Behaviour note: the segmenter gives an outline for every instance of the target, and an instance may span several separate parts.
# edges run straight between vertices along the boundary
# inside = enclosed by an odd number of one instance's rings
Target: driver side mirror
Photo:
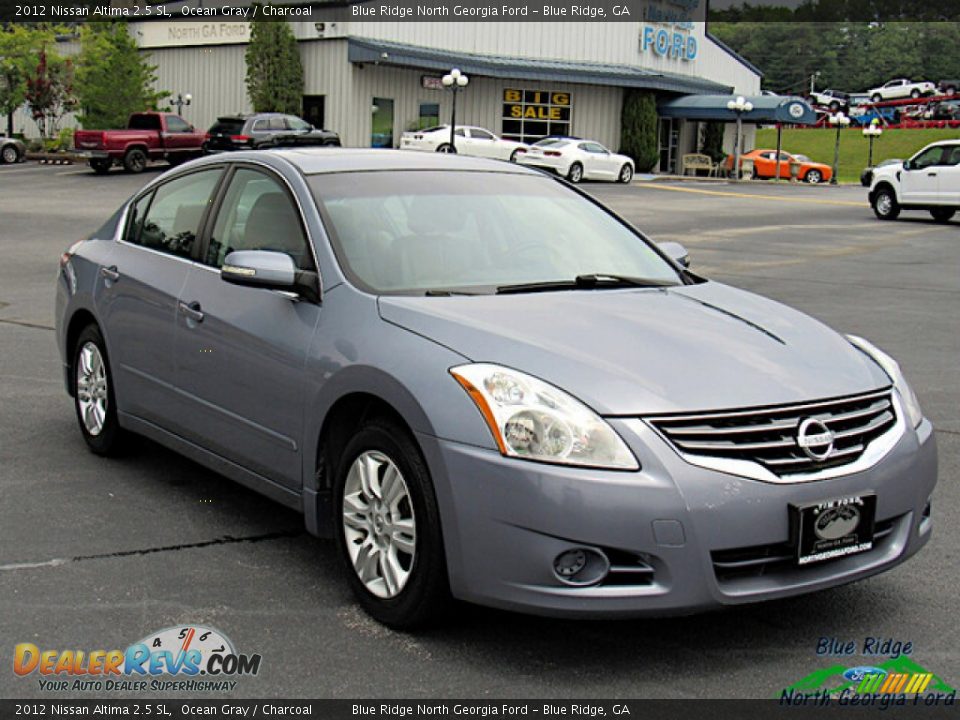
[[[683,245],[677,242],[669,241],[657,244],[659,249],[676,263],[685,268],[689,268],[690,262],[689,253]]]
[[[912,169],[913,169],[913,165],[911,161],[906,159],[903,163],[903,169],[908,171]]]
[[[319,302],[320,297],[319,278],[316,272],[299,270],[291,257],[285,253],[266,250],[233,251],[225,257],[220,273],[221,279],[232,284],[294,293],[312,302]]]

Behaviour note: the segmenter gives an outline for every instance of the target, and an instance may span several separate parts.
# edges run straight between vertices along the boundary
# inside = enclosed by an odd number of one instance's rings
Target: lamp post
[[[182,94],[178,93],[176,99],[171,101],[171,105],[176,106],[177,108],[177,114],[182,114],[182,107],[189,106],[192,102],[192,95],[189,93]]]
[[[868,161],[868,168],[873,166],[872,156],[873,156],[874,141],[882,135],[883,131],[879,124],[879,120],[875,118],[870,124],[863,128],[863,136],[868,138],[869,142]]]
[[[469,84],[469,78],[458,69],[454,67],[450,72],[442,77],[442,85],[452,91],[452,105],[450,131],[450,152],[456,152],[455,143],[456,111],[456,106],[457,94]]]
[[[839,153],[841,130],[850,125],[851,119],[841,112],[829,115],[828,122],[836,127],[836,133],[834,159],[830,184],[835,186],[838,182],[837,175],[838,175]]]
[[[735,100],[732,100],[727,103],[727,108],[736,114],[736,126],[734,156],[734,178],[739,181],[741,175],[740,160],[740,150],[742,127],[742,115],[753,111],[753,105],[742,96],[737,96]]]

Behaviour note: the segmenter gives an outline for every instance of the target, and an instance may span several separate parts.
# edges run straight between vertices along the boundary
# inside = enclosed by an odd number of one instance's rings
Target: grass
[[[927,145],[938,140],[960,139],[960,129],[895,129],[885,130],[882,136],[874,141],[873,160],[875,164],[885,159],[892,158],[906,159]],[[836,129],[787,129],[783,131],[782,147],[785,152],[808,155],[812,160],[832,165],[833,161]],[[838,182],[859,182],[860,171],[867,166],[869,141],[863,136],[860,128],[841,130]],[[756,136],[756,147],[776,149],[777,129],[758,129]]]

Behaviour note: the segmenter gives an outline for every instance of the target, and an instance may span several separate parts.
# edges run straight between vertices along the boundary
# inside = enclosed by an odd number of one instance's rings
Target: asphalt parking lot
[[[331,543],[306,536],[299,516],[147,441],[129,457],[107,461],[88,453],[75,424],[72,403],[64,392],[52,328],[53,289],[58,255],[75,240],[92,231],[127,197],[160,170],[135,177],[116,172],[101,178],[79,167],[0,166],[0,609],[0,697],[43,697],[35,678],[16,678],[9,668],[14,643],[32,642],[44,648],[120,649],[155,630],[185,623],[209,624],[226,632],[241,652],[263,655],[261,674],[238,684],[237,697],[418,697],[511,698],[766,697],[831,662],[814,654],[821,636],[861,642],[869,635],[913,643],[913,659],[955,686],[959,685],[957,562],[960,555],[960,231],[960,221],[938,226],[922,213],[906,213],[896,224],[875,221],[862,188],[684,183],[584,186],[658,241],[679,240],[689,248],[695,271],[788,303],[843,331],[866,336],[899,359],[936,428],[942,470],[934,504],[935,531],[929,547],[904,566],[864,582],[800,598],[688,618],[603,622],[549,620],[463,606],[447,625],[415,636],[391,632],[368,619],[353,602]]]

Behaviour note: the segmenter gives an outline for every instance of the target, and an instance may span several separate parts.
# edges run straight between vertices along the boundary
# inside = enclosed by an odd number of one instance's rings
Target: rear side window
[[[183,258],[191,258],[198,236],[203,215],[212,199],[213,192],[222,173],[222,169],[216,168],[186,175],[163,184],[152,193],[134,203],[127,236],[128,242]]]
[[[244,124],[244,120],[231,118],[220,118],[210,129],[210,134],[214,134],[237,135],[242,133]]]
[[[270,130],[275,131],[282,131],[287,129],[286,123],[284,117],[280,116],[269,118],[268,126]]]
[[[180,118],[176,116],[167,116],[167,128],[169,132],[180,133],[186,133],[191,132],[192,129],[190,125]]]
[[[140,130],[161,130],[160,118],[158,115],[144,114],[136,114],[131,116],[129,123],[129,129]]]
[[[252,129],[255,132],[266,132],[269,128],[269,123],[267,119],[261,119],[254,122]]]

